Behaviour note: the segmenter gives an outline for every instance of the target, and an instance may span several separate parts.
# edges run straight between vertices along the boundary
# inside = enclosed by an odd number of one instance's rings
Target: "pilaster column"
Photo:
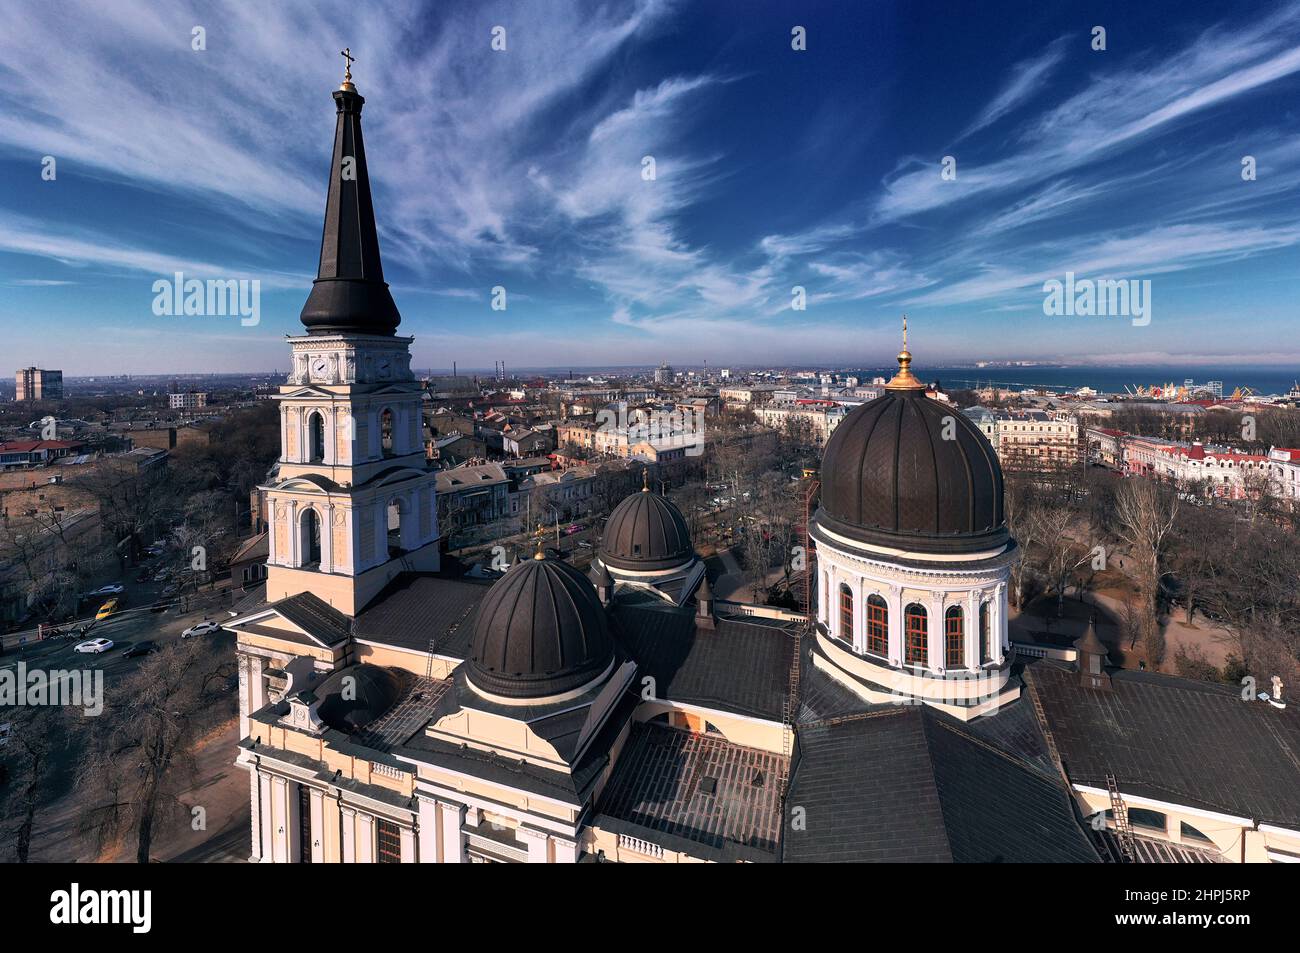
[[[439,801],[438,805],[440,817],[442,836],[442,863],[461,863],[465,861],[464,840],[461,828],[464,812],[464,806]]]
[[[552,835],[550,839],[554,847],[555,863],[576,863],[578,858],[578,846],[576,842]]]
[[[1007,584],[1004,582],[999,584],[994,602],[994,618],[991,624],[991,637],[994,643],[994,656],[997,663],[1001,665],[1004,659],[1007,646]]]
[[[375,862],[374,816],[358,811],[355,828],[357,833],[356,858],[356,863],[371,863]]]
[[[342,863],[356,863],[356,809],[345,805],[339,805],[342,816]]]
[[[259,817],[261,831],[260,844],[260,861],[264,863],[274,862],[274,857],[273,794],[271,776],[259,770],[258,777],[258,792],[260,800]]]
[[[928,597],[927,640],[928,657],[927,662],[930,670],[941,675],[945,668],[945,656],[946,644],[944,613],[944,592],[931,592]]]
[[[981,594],[980,590],[972,590],[968,595],[965,611],[965,652],[966,668],[973,670],[978,669],[980,664],[979,613]]]
[[[438,858],[437,847],[438,818],[437,809],[437,801],[421,793],[418,797],[419,813],[419,829],[418,840],[419,862],[424,863],[436,863]]]
[[[859,576],[853,584],[854,594],[854,636],[853,643],[854,651],[860,654],[864,654],[866,650],[866,590],[865,581]]]
[[[516,836],[527,844],[528,850],[528,863],[545,863],[549,862],[548,849],[548,836],[545,832],[521,827],[516,830]]]
[[[271,791],[273,818],[272,859],[277,863],[286,863],[290,861],[289,853],[290,831],[290,801],[288,794],[290,786],[286,779],[276,776],[272,778]]]
[[[904,626],[902,588],[897,585],[890,585],[886,597],[888,609],[888,648],[889,662],[891,666],[898,667],[903,664],[904,654]]]
[[[321,539],[320,547],[321,554],[320,571],[330,573],[333,569],[333,523],[334,503],[325,503],[324,511],[319,520]]]
[[[249,860],[252,863],[262,862],[261,810],[260,787],[261,778],[259,768],[254,764],[249,772],[250,790],[251,849]]]
[[[289,500],[287,504],[288,529],[287,534],[289,548],[288,565],[296,567],[301,565],[301,529],[298,522],[298,508],[297,501]]]
[[[323,791],[315,788],[309,788],[309,809],[311,863],[325,863],[325,825],[324,796]]]
[[[416,842],[414,830],[405,826],[399,826],[400,852],[400,862],[404,864],[412,863],[416,863]]]

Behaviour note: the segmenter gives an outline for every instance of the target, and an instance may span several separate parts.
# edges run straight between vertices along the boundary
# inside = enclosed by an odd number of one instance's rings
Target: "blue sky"
[[[353,50],[386,271],[419,367],[610,365],[659,362],[883,364],[897,348],[899,314],[910,314],[913,350],[926,365],[989,359],[1036,359],[1105,364],[1300,364],[1300,4],[835,2],[382,3],[20,3],[9,3],[0,40],[0,326],[9,363],[61,367],[69,374],[282,369],[316,265],[343,45]],[[178,270],[194,278],[259,278],[262,322],[244,328],[236,317],[155,317],[152,284]],[[1045,317],[1043,281],[1076,276],[1152,281],[1152,322],[1139,328],[1123,317]],[[491,288],[507,288],[507,311],[490,309]],[[791,50],[793,26],[807,28],[807,51]],[[807,310],[790,309],[793,286],[807,288]],[[506,27],[506,52],[489,48],[495,25]],[[56,157],[57,179],[42,181],[41,158]],[[191,50],[193,26],[205,27],[207,49]],[[1106,27],[1106,51],[1091,49],[1095,25]],[[1256,158],[1257,180],[1241,179],[1245,155]],[[943,156],[956,159],[956,179],[941,178]],[[644,155],[655,157],[656,179],[642,180]]]

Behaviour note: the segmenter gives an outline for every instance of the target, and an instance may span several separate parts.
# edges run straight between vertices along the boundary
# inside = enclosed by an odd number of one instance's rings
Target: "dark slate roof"
[[[360,118],[365,99],[349,86],[333,92],[337,117],[317,278],[299,317],[311,334],[354,332],[392,336],[401,320],[383,274]],[[345,159],[350,160],[353,174],[345,177],[343,167]]]
[[[717,734],[699,734],[650,723],[635,723],[597,807],[602,816],[594,823],[604,828],[640,837],[667,848],[684,850],[694,856],[701,856],[700,845],[714,849],[706,858],[722,862],[740,860],[774,860],[780,833],[781,819],[780,782],[785,760],[781,754],[730,743]],[[625,823],[609,823],[613,818]]]
[[[793,659],[794,634],[781,622],[759,618],[720,618],[714,630],[696,631],[693,607],[649,606],[616,603],[614,613],[616,635],[639,665],[638,677],[654,676],[657,697],[745,715],[780,720],[788,689],[789,669]]]
[[[570,766],[569,772],[546,768],[524,761],[453,743],[421,733],[414,736],[404,745],[394,750],[396,754],[418,761],[579,806],[585,804],[595,785],[610,763],[610,749],[623,730],[637,702],[637,697],[629,693],[621,698],[591,742]],[[458,685],[453,681],[454,690],[446,694],[434,720],[458,707],[452,695],[467,692],[462,679]],[[558,739],[566,757],[571,756],[573,745]],[[565,725],[542,726],[543,731],[565,730]],[[522,706],[525,710],[533,711],[533,706]]]
[[[995,451],[976,425],[953,407],[925,396],[921,390],[889,390],[882,396],[849,412],[828,440],[822,458],[821,504],[816,521],[831,531],[865,543],[890,546],[915,552],[956,553],[992,549],[1009,541],[1003,509],[1003,476]]]
[[[351,619],[311,592],[304,592],[278,600],[268,606],[290,622],[302,629],[318,641],[327,646],[335,646],[351,637]]]
[[[1111,692],[1082,687],[1076,672],[1063,665],[1037,661],[1026,670],[1037,687],[1051,731],[1071,782],[1105,789],[1107,773],[1115,776],[1120,792],[1246,817],[1260,822],[1300,828],[1300,714],[1293,706],[1281,711],[1262,701],[1242,701],[1239,688],[1150,673],[1113,670]]]
[[[578,569],[562,561],[537,557],[516,565],[492,586],[479,607],[466,664],[470,681],[485,691],[513,698],[540,698],[569,692],[592,681],[609,667],[616,653],[604,608],[591,582]]]
[[[488,581],[423,573],[403,573],[397,577],[356,616],[355,637],[362,640],[424,652],[428,650],[430,639],[434,640],[434,654],[463,659],[467,655],[474,614],[490,586]]]
[[[264,579],[257,584],[247,587],[231,607],[229,613],[236,617],[249,614],[264,607],[266,600],[266,583]]]
[[[693,547],[685,520],[677,506],[664,497],[644,489],[625,498],[612,511],[606,523],[599,552],[602,561],[615,568],[650,571],[675,567],[695,557]]]
[[[799,728],[798,751],[788,803],[805,809],[803,830],[794,830],[787,822],[783,845],[783,860],[800,862],[1095,862],[1100,859],[1089,841],[1060,778],[978,739],[967,727],[935,709],[923,706],[882,706],[855,716]]]

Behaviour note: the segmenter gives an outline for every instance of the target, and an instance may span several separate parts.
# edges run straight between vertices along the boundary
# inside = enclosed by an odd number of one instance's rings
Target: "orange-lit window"
[[[884,599],[877,595],[871,595],[867,601],[867,652],[885,657],[888,653],[888,610]]]
[[[913,603],[908,606],[905,612],[905,659],[908,664],[925,664],[927,656],[927,613],[923,606]]]
[[[945,614],[945,668],[959,668],[964,666],[964,617],[963,610],[956,605],[948,609]]]
[[[840,627],[839,638],[846,642],[852,644],[854,635],[853,604],[853,597],[851,591],[847,585],[840,585]]]
[[[395,823],[376,817],[375,823],[377,863],[401,863],[400,831]]]

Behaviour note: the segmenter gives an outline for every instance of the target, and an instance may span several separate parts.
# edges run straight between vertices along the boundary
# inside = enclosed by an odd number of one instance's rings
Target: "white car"
[[[91,596],[110,595],[117,595],[123,593],[125,588],[123,584],[119,582],[115,582],[106,585],[90,593]]]
[[[98,654],[112,649],[115,643],[112,640],[104,638],[96,638],[79,644],[75,647],[75,651],[79,653],[89,653]]]
[[[220,624],[214,621],[204,621],[184,630],[181,634],[181,638],[184,639],[205,635],[212,632],[220,631],[221,627]]]

